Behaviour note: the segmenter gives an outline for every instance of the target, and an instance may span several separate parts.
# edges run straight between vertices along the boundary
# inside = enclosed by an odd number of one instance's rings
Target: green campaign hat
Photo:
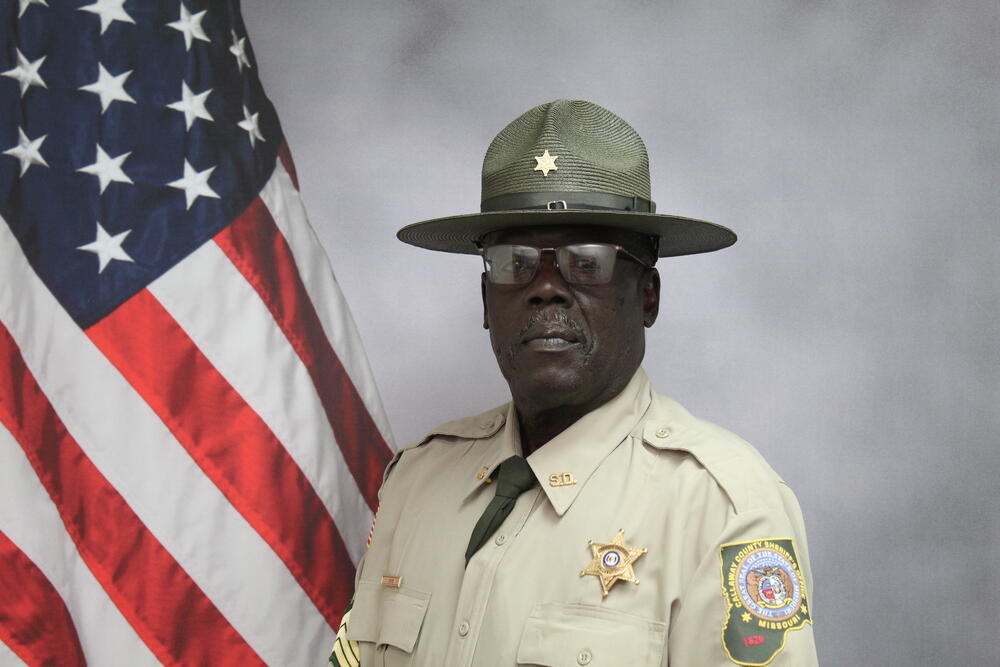
[[[721,225],[691,218],[655,213],[655,203],[651,201],[648,156],[644,143],[635,130],[617,115],[592,102],[577,100],[558,100],[532,108],[504,128],[491,143],[483,161],[481,210],[477,213],[432,219],[408,225],[397,232],[398,239],[413,245],[443,252],[478,254],[476,241],[491,231],[522,227],[548,225],[594,225],[623,228],[658,238],[659,256],[674,256],[714,251],[734,244],[737,238],[734,232]]]

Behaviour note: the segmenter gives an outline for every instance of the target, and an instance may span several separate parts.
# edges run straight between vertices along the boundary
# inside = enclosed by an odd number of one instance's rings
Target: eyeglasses
[[[540,267],[542,253],[552,251],[555,256],[555,263],[566,283],[578,285],[596,285],[609,283],[612,278],[617,257],[619,251],[645,268],[652,267],[620,245],[601,243],[580,243],[566,245],[555,248],[538,248],[530,246],[507,244],[493,245],[486,248],[480,246],[479,251],[483,258],[487,278],[491,283],[501,285],[520,285],[530,283]]]

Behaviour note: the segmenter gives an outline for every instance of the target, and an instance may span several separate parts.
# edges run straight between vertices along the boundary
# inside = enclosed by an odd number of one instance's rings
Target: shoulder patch
[[[728,609],[727,617],[722,629],[722,643],[728,657],[735,664],[755,667],[768,665],[784,647],[787,632],[801,628],[812,622],[809,612],[804,578],[798,565],[792,539],[788,538],[773,538],[722,545],[720,549],[722,589]]]

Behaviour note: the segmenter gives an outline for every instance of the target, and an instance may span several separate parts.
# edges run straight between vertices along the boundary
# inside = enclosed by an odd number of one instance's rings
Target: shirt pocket
[[[399,656],[397,649],[405,654],[411,654],[417,641],[430,598],[430,594],[406,586],[394,587],[385,586],[379,583],[360,581],[356,591],[346,634],[348,639],[374,644],[377,664],[406,664],[407,660],[394,660],[391,655]]]
[[[527,619],[518,649],[517,665],[541,665],[545,667],[601,667],[606,666],[657,667],[661,662],[666,634],[666,624],[661,622],[617,610],[582,604],[549,603],[536,605]]]

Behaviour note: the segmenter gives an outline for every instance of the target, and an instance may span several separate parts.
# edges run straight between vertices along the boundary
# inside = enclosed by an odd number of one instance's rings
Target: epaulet
[[[643,441],[656,449],[688,452],[708,472],[729,498],[735,511],[739,513],[755,509],[782,507],[783,502],[779,486],[782,480],[753,446],[735,434],[710,422],[695,417],[675,401],[663,396],[657,396],[643,426]]]
[[[466,439],[478,439],[490,437],[497,433],[504,424],[506,417],[508,405],[504,404],[476,415],[444,423],[431,430],[421,439],[406,448],[410,448],[422,445],[434,438],[440,436],[448,436]]]
[[[393,457],[387,465],[383,474],[383,484],[391,470],[405,452],[419,447],[440,436],[468,439],[478,439],[492,437],[501,429],[505,422],[509,404],[505,404],[473,416],[451,421],[441,424],[427,433],[421,438],[409,444],[395,453]]]

